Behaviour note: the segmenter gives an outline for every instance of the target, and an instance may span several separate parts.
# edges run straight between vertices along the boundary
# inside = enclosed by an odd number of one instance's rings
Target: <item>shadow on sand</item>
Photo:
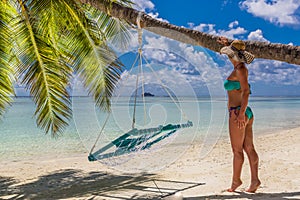
[[[201,183],[194,183],[165,180],[160,180],[153,174],[123,175],[115,175],[102,172],[91,172],[87,174],[80,170],[70,169],[60,170],[40,177],[36,180],[27,183],[23,183],[10,177],[6,177],[0,176],[0,199],[62,199],[66,198],[95,199],[161,199],[162,196],[167,196],[178,191],[182,191],[203,184]]]
[[[70,169],[65,169],[41,176],[36,180],[26,183],[22,183],[10,177],[6,177],[0,176],[0,199],[62,199],[66,198],[89,199],[137,199],[141,200],[146,199],[162,199],[162,198],[179,191],[184,191],[191,188],[203,185],[203,183],[184,182],[158,179],[155,174],[123,175],[116,175],[103,172],[91,172],[87,174],[80,170]],[[269,199],[276,200],[299,199],[300,192],[266,193],[260,193],[252,194],[240,192],[233,195],[215,195],[201,196],[201,188],[199,188],[199,196],[183,198],[187,200],[230,199],[251,199],[264,200]]]

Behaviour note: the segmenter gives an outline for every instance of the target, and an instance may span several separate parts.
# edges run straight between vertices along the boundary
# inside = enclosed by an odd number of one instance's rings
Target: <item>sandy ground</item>
[[[300,128],[256,137],[255,142],[260,159],[259,171],[262,184],[255,195],[244,192],[250,183],[249,176],[249,166],[246,158],[242,176],[243,184],[234,194],[224,191],[230,186],[232,153],[228,139],[220,140],[206,157],[199,159],[200,144],[194,144],[178,161],[155,173],[148,173],[130,174],[114,170],[98,162],[87,162],[86,154],[76,155],[51,155],[37,159],[31,159],[12,161],[0,160],[0,199],[160,199],[164,196],[176,192],[176,195],[164,197],[166,199],[180,199],[180,195],[185,199],[191,200],[202,199],[296,199],[300,199]]]

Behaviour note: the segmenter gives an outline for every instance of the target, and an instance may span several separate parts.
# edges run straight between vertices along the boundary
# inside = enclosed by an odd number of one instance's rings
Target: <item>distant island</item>
[[[154,97],[155,95],[148,92],[145,92],[144,95],[144,97]]]

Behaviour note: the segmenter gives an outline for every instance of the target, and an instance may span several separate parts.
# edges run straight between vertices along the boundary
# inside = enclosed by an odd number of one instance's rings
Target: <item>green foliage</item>
[[[74,75],[80,76],[84,85],[99,107],[105,110],[110,110],[110,98],[119,79],[122,65],[108,45],[108,41],[121,44],[125,47],[130,37],[127,25],[120,21],[112,18],[105,14],[81,4],[75,0],[12,0],[10,1],[0,1],[0,98],[0,115],[2,115],[5,108],[12,101],[11,96],[13,92],[13,76],[28,89],[36,105],[35,113],[38,126],[54,136],[63,131],[72,116],[70,95],[67,90]],[[128,4],[129,0],[119,1]],[[20,62],[10,62],[12,60]]]
[[[12,102],[12,96],[14,95],[13,82],[13,75],[14,73],[13,68],[10,64],[11,59],[12,61],[11,48],[11,43],[10,36],[12,33],[11,29],[9,27],[9,23],[12,18],[14,9],[9,5],[7,5],[4,1],[0,1],[0,56],[0,116],[2,116],[4,112],[6,107]]]

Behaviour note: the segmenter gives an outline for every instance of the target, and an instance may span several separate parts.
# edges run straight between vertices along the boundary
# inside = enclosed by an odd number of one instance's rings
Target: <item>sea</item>
[[[199,144],[203,144],[202,152],[199,152],[200,157],[207,155],[214,145],[220,140],[228,139],[228,115],[226,98],[190,97],[178,97],[174,98],[166,97],[147,97],[144,99],[140,98],[124,97],[112,98],[111,112],[106,112],[96,107],[93,101],[90,97],[73,97],[72,102],[73,118],[70,120],[69,125],[63,132],[54,137],[50,133],[46,133],[36,125],[35,110],[35,105],[30,97],[17,97],[0,120],[0,158],[1,162],[31,159],[46,159],[51,156],[66,157],[92,153],[104,147],[110,147],[111,142],[134,128],[138,130],[156,128],[170,124],[173,125],[180,125],[192,122],[193,126],[179,129],[176,133],[168,135],[169,132],[164,133],[164,138],[148,150],[149,154],[141,159],[147,160],[147,156],[153,157],[157,157],[157,162],[174,162],[179,156],[183,152],[195,143]],[[253,124],[254,137],[266,134],[271,134],[283,130],[295,128],[300,126],[300,97],[250,97],[249,104],[254,113],[254,126]],[[135,156],[124,159],[118,159],[118,162],[104,162],[104,164],[118,166],[132,159],[139,159],[136,153]],[[167,146],[174,149],[173,156],[167,155],[169,159],[160,159],[161,151],[165,153],[171,151]],[[155,168],[155,166],[148,166],[148,168]],[[126,165],[128,170],[131,166]],[[154,151],[158,151],[157,155]],[[133,150],[138,152],[138,149]]]

